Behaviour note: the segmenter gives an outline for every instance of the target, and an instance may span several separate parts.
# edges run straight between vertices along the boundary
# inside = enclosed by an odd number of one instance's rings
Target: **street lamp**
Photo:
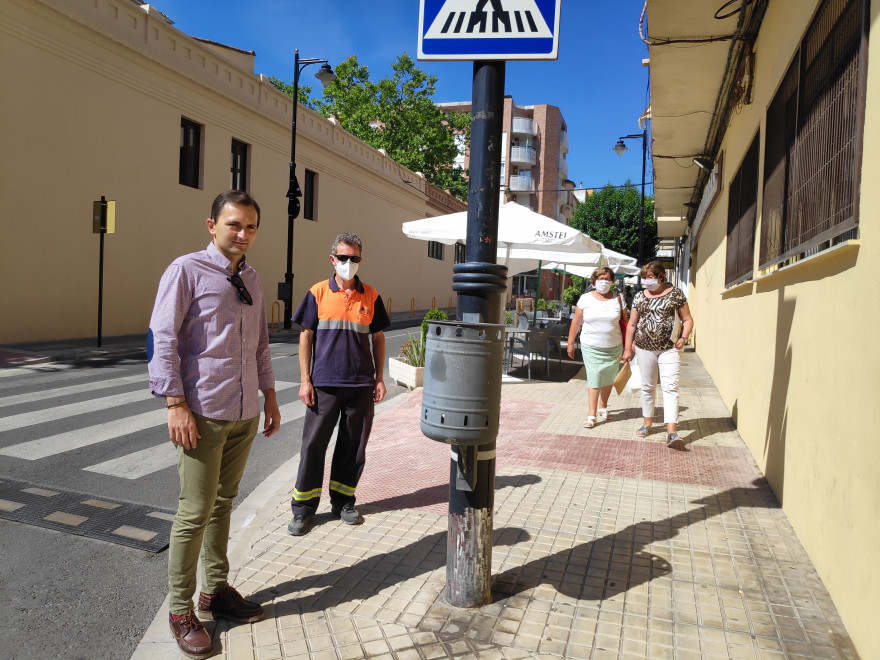
[[[323,64],[315,77],[320,80],[324,88],[337,78],[327,60],[312,58],[301,59],[296,48],[291,131],[291,148],[289,189],[287,193],[288,203],[288,231],[285,280],[279,287],[279,298],[284,301],[284,329],[290,329],[292,324],[292,316],[293,274],[292,270],[293,258],[293,228],[295,218],[299,215],[302,193],[296,177],[295,166],[298,90],[300,73],[307,65],[319,63]]]
[[[643,251],[644,217],[645,186],[646,164],[647,136],[647,128],[645,128],[641,134],[628,135],[620,137],[613,149],[619,156],[623,156],[623,152],[627,150],[624,140],[629,139],[640,139],[642,142],[642,163],[641,196],[639,226],[638,243],[638,253],[637,266],[643,266]],[[641,278],[639,272],[638,281],[638,285],[641,286]]]

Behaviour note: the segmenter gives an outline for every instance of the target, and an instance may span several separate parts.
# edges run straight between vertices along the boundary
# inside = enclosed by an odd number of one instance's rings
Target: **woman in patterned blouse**
[[[678,414],[678,395],[677,388],[680,365],[680,352],[694,325],[684,293],[666,281],[664,266],[655,261],[643,266],[641,276],[644,289],[634,297],[622,360],[629,362],[635,355],[641,376],[641,398],[643,425],[636,431],[637,436],[644,437],[649,435],[653,419],[655,387],[659,376],[663,399],[664,419],[667,429],[667,446],[678,446],[682,443],[677,432]],[[676,313],[682,322],[680,336],[672,337],[676,324]]]

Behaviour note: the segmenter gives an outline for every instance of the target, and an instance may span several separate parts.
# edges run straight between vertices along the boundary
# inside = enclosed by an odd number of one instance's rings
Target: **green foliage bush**
[[[563,291],[563,303],[569,306],[576,304],[576,303],[582,294],[581,290],[576,286],[570,286]]]

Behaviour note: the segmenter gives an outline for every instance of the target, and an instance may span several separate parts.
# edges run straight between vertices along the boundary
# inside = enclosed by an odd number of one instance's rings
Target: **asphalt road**
[[[167,464],[164,413],[144,389],[148,373],[143,360],[111,359],[86,362],[45,364],[0,375],[0,477],[127,502],[175,510],[178,492],[177,466]],[[0,554],[3,558],[3,579],[0,584],[0,654],[4,660],[128,659],[166,595],[167,551],[153,553],[82,536],[0,519]],[[299,452],[302,418],[283,417],[281,431],[270,438],[256,436],[235,506],[280,465]],[[297,343],[272,345],[273,365],[277,381],[288,385],[277,394],[283,411],[297,409],[299,378]],[[417,328],[386,332],[388,356],[397,355],[400,346]],[[405,390],[386,379],[390,398]]]

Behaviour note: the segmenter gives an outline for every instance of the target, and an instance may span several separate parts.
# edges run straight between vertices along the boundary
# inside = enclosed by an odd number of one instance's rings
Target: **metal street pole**
[[[287,330],[291,329],[292,321],[293,271],[293,241],[294,221],[300,210],[300,198],[302,194],[296,178],[295,165],[297,118],[298,96],[298,87],[300,72],[300,61],[298,48],[295,52],[295,67],[291,130],[291,154],[289,168],[289,188],[287,193],[288,203],[288,230],[286,260],[286,268],[283,293],[284,309],[284,318],[283,327]]]
[[[645,190],[646,166],[647,138],[647,128],[644,128],[642,134],[637,134],[621,136],[613,149],[620,157],[627,148],[622,140],[629,139],[640,139],[642,142],[642,166],[641,189],[638,243],[638,252],[637,265],[640,266],[644,265],[644,255],[643,251],[644,235],[644,212]],[[638,287],[641,288],[641,276],[639,272],[638,279]]]
[[[640,212],[638,248],[638,266],[644,265],[643,256],[644,217],[645,191],[646,165],[647,135],[647,128],[644,128],[642,135],[642,168],[641,189]],[[639,286],[641,283],[641,278],[639,273]]]
[[[298,95],[299,78],[302,70],[310,64],[323,63],[324,65],[316,76],[325,87],[336,78],[327,60],[315,58],[300,59],[298,49],[295,49],[295,58],[291,132],[291,154],[289,168],[289,186],[287,194],[288,202],[288,236],[287,241],[285,281],[279,285],[278,298],[284,301],[284,329],[291,329],[292,323],[293,271],[293,238],[294,220],[298,217],[301,207],[300,200],[302,193],[296,177],[296,146]]]
[[[466,243],[466,262],[454,266],[453,288],[458,294],[458,317],[460,321],[478,324],[500,324],[507,281],[507,267],[497,265],[497,247],[502,131],[505,67],[505,61],[475,61],[473,71],[473,94],[470,150],[471,154]],[[477,445],[454,445],[450,471],[446,596],[450,605],[466,608],[483,606],[491,602],[492,514],[494,505],[496,430],[490,441]],[[490,365],[489,370],[500,374],[502,367],[498,353],[498,364]],[[482,382],[483,398],[489,399],[490,384]]]
[[[106,197],[102,195],[100,203],[100,231],[99,262],[98,312],[97,325],[97,347],[102,347],[102,319],[103,297],[104,249],[105,235],[107,231],[107,202]]]

